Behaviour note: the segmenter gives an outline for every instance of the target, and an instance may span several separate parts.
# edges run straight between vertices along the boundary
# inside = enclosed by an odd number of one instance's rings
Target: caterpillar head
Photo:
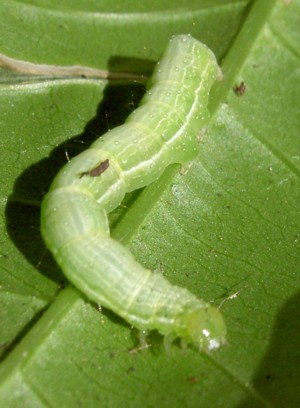
[[[226,329],[224,321],[220,312],[217,308],[208,305],[207,307],[196,309],[187,314],[184,319],[184,328],[182,334],[182,340],[188,344],[192,344],[200,350],[209,351],[216,349],[220,346],[225,343]]]

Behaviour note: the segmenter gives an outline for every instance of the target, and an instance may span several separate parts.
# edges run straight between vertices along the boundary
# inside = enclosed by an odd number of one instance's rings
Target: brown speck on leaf
[[[233,90],[237,96],[241,96],[245,93],[246,87],[245,83],[243,81],[239,84],[236,84],[233,89]]]
[[[97,177],[101,175],[104,171],[108,169],[109,165],[109,159],[106,159],[94,168],[91,170],[84,172],[81,173],[79,177],[81,178],[84,176]]]
[[[198,382],[198,378],[196,377],[189,377],[188,380],[191,384],[196,384]]]

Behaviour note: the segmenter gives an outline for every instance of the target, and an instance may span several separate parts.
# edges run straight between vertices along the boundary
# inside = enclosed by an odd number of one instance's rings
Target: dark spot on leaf
[[[241,96],[245,93],[246,87],[245,83],[243,82],[239,83],[241,84],[236,84],[233,89],[233,90],[237,96]]]
[[[190,383],[191,384],[196,384],[198,382],[198,378],[196,377],[189,377],[188,380]]]

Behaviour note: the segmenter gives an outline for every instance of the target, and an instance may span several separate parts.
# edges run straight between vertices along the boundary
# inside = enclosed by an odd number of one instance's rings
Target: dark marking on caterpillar
[[[109,165],[109,159],[107,159],[101,162],[101,163],[91,170],[87,171],[81,173],[79,177],[82,178],[83,176],[98,177],[106,170],[108,169]]]

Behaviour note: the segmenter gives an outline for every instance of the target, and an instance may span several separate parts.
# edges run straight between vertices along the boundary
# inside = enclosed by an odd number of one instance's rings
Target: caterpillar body
[[[127,119],[125,124],[110,131],[93,143],[91,147],[69,161],[57,175],[42,202],[41,215],[41,231],[46,244],[67,278],[91,300],[112,310],[138,329],[147,331],[155,329],[171,341],[179,337],[187,344],[192,344],[204,351],[215,349],[225,342],[225,325],[219,310],[190,293],[187,289],[177,287],[168,282],[162,275],[143,268],[134,258],[130,251],[110,237],[107,214],[120,204],[126,193],[145,186],[157,180],[167,166],[173,163],[185,164],[197,155],[197,134],[209,119],[207,106],[210,89],[220,71],[213,54],[205,45],[188,35],[173,36],[164,54],[156,68],[140,105]]]

